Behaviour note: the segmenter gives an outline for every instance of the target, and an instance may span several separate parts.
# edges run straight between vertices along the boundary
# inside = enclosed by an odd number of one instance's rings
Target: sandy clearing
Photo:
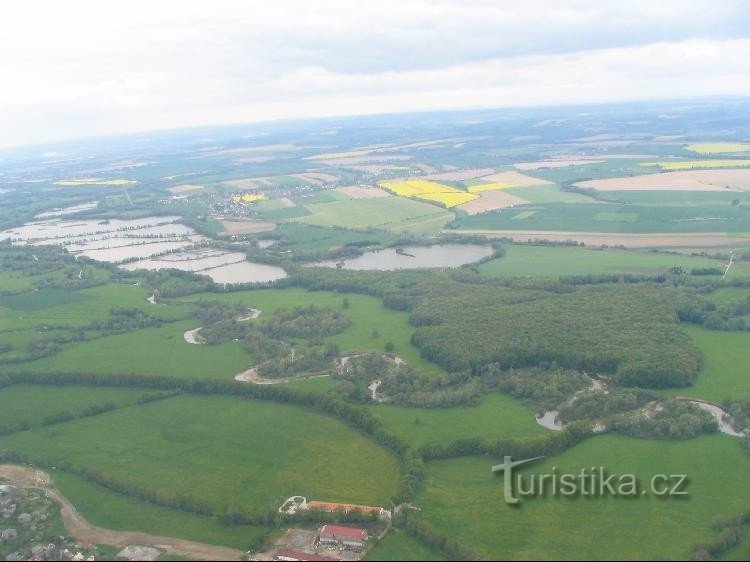
[[[145,533],[116,531],[93,526],[83,517],[62,493],[51,485],[50,477],[42,471],[26,467],[5,464],[0,466],[0,477],[7,479],[13,485],[41,490],[46,494],[44,495],[61,505],[61,516],[67,532],[78,541],[113,546],[120,548],[130,545],[150,546],[184,557],[201,560],[246,560],[246,552],[234,549],[204,544],[183,539],[150,535]]]
[[[352,199],[366,199],[390,197],[392,195],[384,190],[377,188],[354,186],[348,186],[346,187],[337,188],[336,191],[345,195]]]
[[[574,184],[580,187],[597,189],[601,191],[628,190],[695,191],[741,191],[750,190],[750,168],[738,169],[685,170],[650,174],[639,176],[592,180],[580,182]]]
[[[571,159],[569,160],[550,160],[531,162],[525,162],[513,164],[518,169],[524,171],[530,171],[542,169],[551,169],[590,164],[602,163],[605,160]]]
[[[189,344],[198,345],[205,343],[199,339],[199,333],[202,329],[202,327],[197,328],[192,330],[186,331],[183,335],[185,341]]]
[[[224,230],[222,234],[226,235],[251,234],[273,231],[276,227],[275,223],[269,221],[259,220],[235,221],[223,220],[222,223]]]
[[[518,205],[529,203],[527,200],[502,190],[496,190],[479,193],[479,198],[459,206],[458,208],[472,215],[499,209],[509,208]]]
[[[728,247],[739,244],[748,239],[732,237],[722,232],[702,233],[634,233],[630,234],[616,233],[519,230],[449,230],[450,233],[472,235],[481,234],[491,238],[510,238],[519,242],[528,242],[536,240],[547,240],[561,242],[573,241],[582,242],[588,246],[622,246],[630,248],[671,247],[691,247],[695,248],[714,247]]]

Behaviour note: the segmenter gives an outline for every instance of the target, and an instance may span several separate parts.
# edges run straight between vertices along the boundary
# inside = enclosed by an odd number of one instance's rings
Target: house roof
[[[330,537],[341,539],[350,539],[363,541],[367,536],[367,532],[365,529],[348,527],[335,525],[324,525],[321,529],[320,534],[321,536]]]

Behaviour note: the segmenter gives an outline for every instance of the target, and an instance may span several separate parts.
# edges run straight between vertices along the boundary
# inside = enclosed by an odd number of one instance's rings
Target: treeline
[[[480,438],[462,439],[446,444],[432,444],[421,447],[419,451],[425,461],[437,460],[468,456],[485,456],[497,458],[508,456],[519,459],[540,456],[551,456],[564,452],[593,435],[592,425],[588,423],[577,422],[570,425],[561,431],[551,432],[539,437],[527,439],[513,439],[489,440]]]
[[[407,533],[430,548],[440,553],[448,560],[458,560],[473,561],[482,559],[475,552],[460,543],[455,539],[436,529],[427,523],[418,520],[409,513],[408,509],[406,509],[394,517],[394,527],[402,529]]]
[[[697,561],[703,561],[720,560],[734,548],[740,545],[746,537],[746,529],[750,522],[750,511],[747,511],[742,514],[734,517],[724,518],[718,520],[713,524],[714,531],[719,534],[711,541],[707,543],[702,543],[694,546],[693,551],[692,560]]]
[[[687,304],[678,310],[678,314],[681,321],[697,324],[711,330],[732,331],[739,331],[750,330],[750,326],[745,319],[744,316],[750,313],[750,296],[744,300],[736,303],[731,303],[719,306],[708,300],[699,299]]]
[[[638,438],[670,440],[680,440],[693,438],[703,434],[714,433],[718,431],[718,424],[711,414],[694,405],[684,401],[674,400],[665,400],[654,407],[648,414],[638,411],[619,415],[607,421],[609,430]]]

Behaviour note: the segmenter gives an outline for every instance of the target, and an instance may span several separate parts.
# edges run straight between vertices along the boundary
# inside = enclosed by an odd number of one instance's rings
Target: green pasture
[[[364,436],[331,417],[289,405],[224,397],[182,396],[131,409],[119,410],[91,418],[73,421],[0,438],[0,448],[20,452],[39,462],[59,464],[64,461],[76,467],[98,472],[118,481],[169,496],[187,496],[209,504],[220,511],[234,505],[264,510],[277,508],[290,495],[302,495],[314,499],[385,506],[395,491],[398,475],[397,459]]]
[[[690,559],[692,545],[713,538],[712,523],[716,517],[736,514],[746,510],[750,484],[746,476],[750,467],[750,459],[738,439],[718,434],[682,442],[641,440],[611,435],[593,438],[560,455],[550,458],[523,470],[524,474],[552,473],[555,466],[559,473],[579,473],[583,467],[604,467],[610,474],[637,474],[642,489],[649,488],[652,475],[688,474],[688,497],[661,499],[651,494],[632,498],[592,497],[548,497],[523,498],[517,507],[504,504],[502,477],[491,473],[491,467],[502,459],[469,457],[429,463],[431,481],[414,502],[423,509],[418,516],[484,557],[490,559],[541,560],[622,560],[643,558],[645,552],[653,560]]]

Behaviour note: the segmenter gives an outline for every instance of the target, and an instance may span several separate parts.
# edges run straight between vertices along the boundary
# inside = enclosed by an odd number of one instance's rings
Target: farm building
[[[338,559],[330,557],[288,549],[280,549],[274,556],[274,560],[279,561],[284,561],[293,562],[298,561],[321,562],[334,562]]]
[[[361,551],[365,546],[366,541],[368,537],[368,533],[366,529],[348,527],[336,525],[325,525],[319,529],[318,537],[318,541],[320,545],[347,550]]]
[[[340,503],[317,501],[311,501],[306,503],[306,509],[313,510],[317,510],[327,512],[331,512],[342,511],[346,513],[357,511],[363,514],[370,514],[375,513],[382,519],[390,517],[390,513],[382,507],[378,506],[370,506]]]

